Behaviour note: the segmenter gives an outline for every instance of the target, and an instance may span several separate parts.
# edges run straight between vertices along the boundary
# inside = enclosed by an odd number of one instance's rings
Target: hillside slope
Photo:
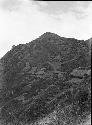
[[[90,95],[91,89],[91,43],[91,39],[86,41],[82,40],[78,40],[73,38],[67,38],[61,37],[54,33],[46,32],[38,38],[26,44],[20,44],[17,46],[15,46],[1,58],[0,62],[3,68],[3,70],[0,76],[1,93],[0,97],[1,117],[2,124],[6,124],[11,123],[14,125],[16,124],[21,125],[30,124],[34,123],[47,116],[54,111],[56,112],[57,124],[60,125],[66,123],[65,125],[75,125],[81,120],[85,119],[85,117],[89,115],[91,111],[91,93]],[[62,119],[62,110],[64,113],[64,119]]]

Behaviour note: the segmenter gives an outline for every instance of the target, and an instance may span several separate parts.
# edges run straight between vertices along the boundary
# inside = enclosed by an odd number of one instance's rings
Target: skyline
[[[61,36],[62,37],[68,37],[82,40],[86,40],[92,38],[92,13],[91,15],[92,9],[92,2],[90,1],[63,1],[61,2],[57,1],[53,2],[46,1],[42,1],[22,0],[1,0],[0,3],[0,57],[1,57],[9,51],[12,47],[14,45],[22,44],[30,42],[35,39],[39,37],[41,35],[46,32],[51,32]]]

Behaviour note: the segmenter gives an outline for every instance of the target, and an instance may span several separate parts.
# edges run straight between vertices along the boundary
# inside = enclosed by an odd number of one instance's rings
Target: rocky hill
[[[45,118],[52,113],[55,112],[55,118],[53,123],[48,123],[49,125],[54,124],[61,125],[77,125],[79,121],[80,123],[90,114],[91,110],[91,53],[91,47],[92,39],[86,40],[87,41],[82,40],[78,40],[73,38],[67,38],[61,37],[54,33],[46,32],[38,38],[26,44],[21,44],[12,47],[12,49],[3,56],[0,61],[0,117],[2,125],[10,125],[8,124],[16,125],[20,125],[41,124],[37,122]]]

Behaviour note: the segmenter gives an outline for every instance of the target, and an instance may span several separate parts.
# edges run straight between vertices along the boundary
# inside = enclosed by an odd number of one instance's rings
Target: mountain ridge
[[[55,36],[59,38],[65,39],[69,39],[74,40],[72,39],[79,41],[89,41],[91,45],[92,39],[92,38],[90,38],[86,40],[80,40],[76,38],[63,37],[61,37],[61,36],[54,33],[48,32],[47,32],[41,35],[37,38],[36,39],[31,41],[32,42],[27,42],[26,44],[30,44],[30,43],[35,41],[36,40],[41,39],[45,37],[52,37],[50,36],[54,37],[52,36],[56,37]],[[12,50],[14,47],[21,45],[19,46],[26,45],[24,44],[20,44],[15,46],[15,45],[12,46]],[[1,57],[1,60],[3,57],[5,56]],[[5,55],[6,55],[6,54],[5,53]]]

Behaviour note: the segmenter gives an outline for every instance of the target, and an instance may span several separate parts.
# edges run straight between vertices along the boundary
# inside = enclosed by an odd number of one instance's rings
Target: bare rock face
[[[38,38],[29,43],[25,44],[20,44],[17,46],[13,46],[13,48],[1,58],[0,63],[0,86],[2,85],[0,92],[0,117],[2,125],[10,125],[8,124],[17,125],[22,125],[41,124],[37,122],[47,117],[54,112],[55,116],[54,122],[48,123],[48,125],[52,124],[63,125],[76,125],[82,122],[86,117],[90,115],[91,109],[91,45],[89,41],[79,40],[72,38],[67,38],[61,37],[53,33],[47,32]]]

